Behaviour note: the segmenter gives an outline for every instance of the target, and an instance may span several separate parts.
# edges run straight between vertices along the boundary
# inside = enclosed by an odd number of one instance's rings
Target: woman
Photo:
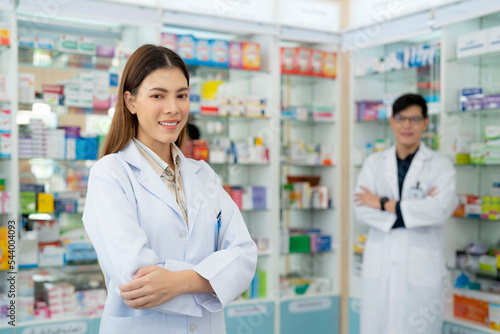
[[[160,46],[144,45],[135,51],[126,64],[121,80],[115,114],[100,158],[90,170],[87,198],[83,218],[86,230],[97,252],[108,290],[108,296],[101,322],[100,333],[225,333],[223,308],[246,289],[254,276],[257,258],[256,247],[249,234],[238,208],[218,182],[216,174],[206,163],[185,158],[179,149],[186,135],[186,124],[189,112],[189,74],[183,60],[171,50]]]

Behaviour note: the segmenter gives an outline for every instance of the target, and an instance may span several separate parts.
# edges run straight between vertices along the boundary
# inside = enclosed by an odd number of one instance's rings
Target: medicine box
[[[260,44],[255,42],[243,42],[242,45],[242,68],[249,70],[260,70],[261,66]]]
[[[219,40],[209,40],[210,53],[209,51],[210,59],[210,65],[213,66],[227,68],[228,66],[229,45],[227,41]]]
[[[195,55],[196,49],[196,37],[189,35],[179,35],[178,38],[177,51],[178,55],[182,58],[187,65],[196,65],[197,63]]]
[[[210,45],[210,41],[206,39],[197,39],[195,45],[196,45],[195,52],[195,59],[196,65],[198,65],[211,66]]]
[[[281,73],[292,74],[293,74],[297,73],[298,69],[295,63],[296,56],[297,50],[296,48],[288,47],[281,47]]]
[[[242,43],[240,42],[229,42],[228,47],[228,67],[230,68],[234,68],[241,69],[243,65],[243,58]]]
[[[486,53],[488,50],[488,30],[481,30],[459,36],[458,35],[457,46],[457,58],[472,56]]]
[[[160,45],[164,47],[168,48],[175,52],[177,52],[178,42],[178,35],[164,32],[162,32],[161,35]]]
[[[312,50],[308,48],[300,47],[301,48],[297,48],[297,50],[295,54],[295,58],[294,62],[297,67],[297,73],[303,75],[312,75],[313,71],[312,70]]]
[[[500,51],[500,26],[499,26],[489,29],[488,30],[488,52],[495,52]]]

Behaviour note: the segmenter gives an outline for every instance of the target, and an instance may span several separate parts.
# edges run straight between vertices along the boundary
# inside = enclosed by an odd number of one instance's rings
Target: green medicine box
[[[290,238],[289,249],[290,253],[305,253],[310,252],[310,236],[308,235],[291,235]]]

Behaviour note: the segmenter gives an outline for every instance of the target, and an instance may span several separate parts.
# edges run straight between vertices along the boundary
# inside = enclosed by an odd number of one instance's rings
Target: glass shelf
[[[476,217],[458,216],[452,216],[450,217],[454,219],[465,220],[473,220],[485,222],[496,222],[496,223],[500,222],[500,219],[488,219]]]
[[[270,210],[266,208],[264,209],[242,209],[239,211],[245,213],[260,212],[265,212]]]
[[[266,167],[270,166],[270,163],[215,163],[209,162],[207,163],[211,166],[239,166],[258,167]]]
[[[98,263],[91,263],[89,264],[69,264],[62,266],[45,266],[29,267],[19,268],[19,270],[54,270],[61,271],[65,273],[71,273],[94,272],[100,272],[101,269]]]
[[[211,115],[195,114],[191,116],[196,120],[198,119],[201,120],[223,120],[236,121],[240,121],[244,122],[258,120],[270,120],[270,118],[268,117],[250,117],[244,116],[222,115]]]
[[[57,50],[39,49],[24,47],[19,47],[19,66],[24,67],[46,68],[49,69],[53,68],[60,69],[102,69],[107,70],[111,68],[118,68],[121,60],[126,61],[127,58],[118,56],[112,57],[97,56],[78,53],[62,52]]]
[[[459,167],[461,166],[462,167],[468,166],[473,167],[499,167],[500,165],[500,164],[460,164],[454,163],[454,166]]]
[[[500,281],[500,277],[498,273],[486,272],[487,271],[476,270],[464,268],[448,267],[448,270],[452,271],[469,273],[470,274],[476,275],[477,278],[482,279],[486,279],[496,281]]]
[[[308,126],[315,125],[326,125],[330,126],[336,123],[335,122],[334,120],[326,120],[322,121],[314,120],[306,120],[286,119],[281,119],[281,122],[284,123],[289,123],[293,125],[304,125]]]
[[[288,211],[296,211],[309,212],[318,211],[323,212],[335,210],[333,207],[327,208],[290,208],[282,207],[281,210]]]
[[[499,63],[500,61],[500,52],[495,52],[491,53],[488,53],[477,55],[459,58],[455,57],[447,59],[448,64],[449,63],[470,62],[486,60],[491,60],[494,62]]]
[[[11,158],[9,155],[8,157],[4,156],[0,156],[0,160],[11,160]]]
[[[9,99],[0,99],[0,105],[3,104],[10,104],[13,102]]]
[[[98,160],[92,159],[67,159],[61,158],[43,157],[20,157],[19,160],[29,160],[27,161],[36,160],[52,160],[60,162],[88,162],[93,163],[97,161]]]
[[[281,164],[282,166],[295,167],[305,167],[309,168],[324,167],[328,167],[332,168],[336,166],[334,165],[322,165],[308,164],[294,163],[286,162],[282,162]]]
[[[237,68],[233,68],[217,66],[197,65],[187,65],[189,72],[201,70],[202,71],[213,71],[217,72],[224,71],[231,72],[246,73],[253,74],[251,73],[264,74],[270,74],[270,71],[261,69],[259,70],[245,69]]]
[[[336,253],[333,251],[335,250],[328,250],[328,251],[310,252],[294,252],[280,253],[280,255],[284,256],[303,255],[307,255],[311,256],[318,255],[328,255]]]
[[[334,81],[338,78],[324,77],[316,76],[297,74],[285,73],[281,73],[281,76],[285,78],[289,77],[290,78],[305,78],[313,80],[319,80]]]
[[[484,109],[465,111],[450,111],[446,113],[449,115],[469,116],[486,116],[491,115],[496,113],[496,114],[500,115],[500,108],[496,108],[494,109]]]
[[[355,122],[359,124],[380,124],[389,125],[389,119],[377,119],[375,120],[356,120]]]
[[[410,74],[416,71],[418,72],[415,74],[424,75],[428,75],[428,73],[418,73],[419,68],[420,69],[425,69],[429,68],[433,66],[439,66],[439,62],[435,64],[423,66],[416,66],[397,70],[393,70],[385,72],[381,72],[371,73],[363,75],[356,75],[355,78],[357,79],[370,78],[386,76],[395,76],[399,74],[401,75]]]

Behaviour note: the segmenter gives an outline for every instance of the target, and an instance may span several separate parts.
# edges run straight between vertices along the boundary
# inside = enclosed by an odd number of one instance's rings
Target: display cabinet
[[[14,6],[10,1],[0,1],[0,304],[4,310],[0,319],[0,333],[9,332],[14,323],[7,308],[11,301],[15,301],[18,281],[18,232],[19,220],[17,208],[18,204],[18,188],[17,180],[18,176],[16,144],[13,138],[17,137],[17,129],[15,125],[15,117],[17,106],[15,102],[17,98],[16,81],[17,74],[16,61],[16,40],[13,36],[17,33],[15,22],[11,14]]]
[[[447,327],[462,325],[476,333],[492,333],[498,331],[500,321],[495,315],[498,280],[498,266],[494,264],[488,265],[488,261],[495,260],[499,241],[498,222],[500,218],[498,203],[500,192],[499,182],[500,166],[498,141],[500,126],[500,83],[497,78],[500,73],[500,50],[497,45],[500,38],[500,14],[494,13],[443,28],[443,78],[442,151],[454,161],[457,178],[457,188],[460,204],[449,223],[445,225],[445,252],[450,278],[448,286],[450,297],[447,301]],[[476,308],[481,302],[483,306],[481,311]]]
[[[143,43],[157,39],[160,30],[150,26],[131,26],[123,21],[110,23],[105,20],[101,22],[79,16],[91,7],[100,15],[109,15],[109,7],[92,4],[80,12],[65,11],[50,21],[33,27],[39,8],[28,1],[21,1],[9,14],[17,29],[15,35],[15,74],[19,73],[19,79],[12,88],[16,93],[13,103],[16,107],[14,121],[16,133],[13,139],[15,150],[15,167],[9,181],[16,182],[19,220],[17,251],[19,255],[16,302],[16,328],[18,332],[40,328],[51,331],[65,331],[72,327],[83,333],[97,333],[106,296],[104,282],[95,252],[85,233],[81,219],[84,208],[89,169],[98,158],[98,152],[111,123],[120,74],[130,53]],[[114,9],[125,15],[132,7],[117,4]],[[142,8],[135,11],[138,16],[149,9]]]
[[[318,331],[339,332],[340,256],[338,250],[340,235],[340,224],[338,203],[340,191],[339,158],[341,141],[338,120],[342,116],[339,109],[339,94],[340,88],[338,83],[337,46],[334,41],[319,43],[305,43],[298,40],[282,38],[281,47],[281,169],[280,185],[281,199],[280,222],[280,321],[281,333],[287,333],[292,330],[303,331],[309,329]],[[305,317],[314,316],[310,305],[317,305],[317,315],[325,314],[314,325],[315,330],[303,321]]]

